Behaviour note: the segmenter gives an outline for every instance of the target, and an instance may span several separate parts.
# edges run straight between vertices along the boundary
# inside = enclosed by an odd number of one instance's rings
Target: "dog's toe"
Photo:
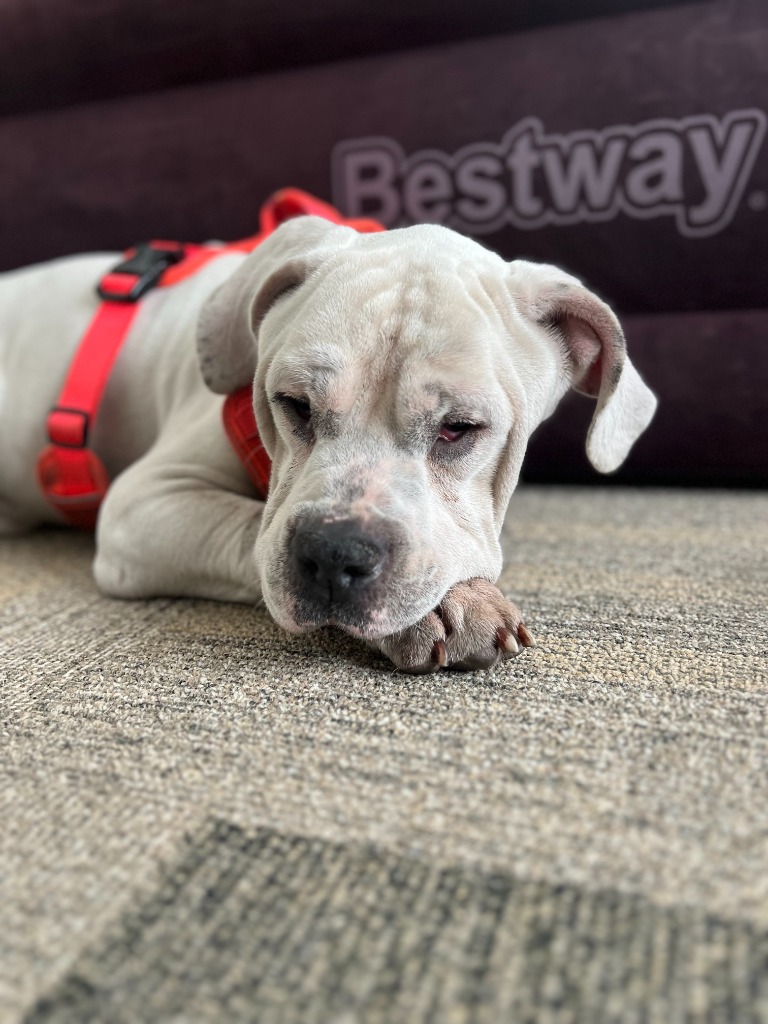
[[[520,622],[517,628],[517,635],[519,640],[523,647],[533,648],[537,646],[537,642],[524,623]]]
[[[397,667],[412,673],[431,673],[447,667],[446,634],[442,620],[438,614],[431,612],[413,626],[392,635],[379,642],[380,649],[390,658]]]
[[[413,626],[378,642],[378,646],[400,669],[413,673],[431,673],[445,668],[468,671],[491,668],[499,662],[518,656],[523,648],[533,646],[535,642],[518,609],[489,581],[477,578],[457,584],[448,591],[438,608]]]
[[[520,653],[520,645],[513,632],[510,631],[503,627],[497,629],[496,641],[498,649],[503,653],[508,655],[515,656]]]
[[[492,667],[500,661],[516,657],[523,647],[531,646],[533,641],[529,631],[523,626],[521,613],[491,582],[481,579],[473,579],[457,585],[450,590],[441,605],[440,612],[448,634],[447,647],[449,667],[464,670],[473,670]]]

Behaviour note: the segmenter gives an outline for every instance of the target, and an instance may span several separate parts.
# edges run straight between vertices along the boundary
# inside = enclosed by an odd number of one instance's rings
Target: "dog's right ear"
[[[609,473],[618,468],[627,456],[633,444],[648,426],[655,412],[657,400],[636,371],[627,354],[624,335],[614,312],[577,279],[554,266],[518,260],[510,264],[510,288],[524,314],[557,341],[564,358],[565,368],[572,387],[597,401],[587,440],[587,454],[593,466],[600,472]]]
[[[202,375],[210,390],[220,394],[228,394],[252,383],[257,365],[259,328],[270,308],[287,292],[301,285],[329,253],[353,243],[358,234],[353,229],[338,226],[320,217],[302,215],[287,221],[254,250],[233,275],[215,290],[203,304],[197,323],[197,348]]]

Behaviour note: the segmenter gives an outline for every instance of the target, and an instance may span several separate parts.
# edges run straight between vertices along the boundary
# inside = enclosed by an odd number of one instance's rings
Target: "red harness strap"
[[[224,425],[229,440],[254,485],[260,498],[265,499],[268,493],[271,471],[271,462],[261,440],[254,415],[252,386],[248,386],[226,396],[222,412]]]
[[[102,301],[77,350],[57,403],[46,418],[49,443],[42,451],[37,462],[37,476],[44,495],[70,525],[84,529],[94,529],[99,508],[109,486],[109,477],[98,455],[87,444],[112,367],[139,307],[139,299],[154,286],[170,286],[192,275],[211,259],[230,251],[251,252],[285,220],[308,213],[366,232],[383,231],[382,225],[372,220],[346,219],[332,207],[297,189],[284,189],[274,195],[261,209],[259,234],[227,246],[209,247],[158,241],[141,244],[128,252],[125,259],[101,279],[97,289]],[[223,422],[228,437],[262,500],[268,493],[271,462],[260,440],[253,412],[251,388],[247,387],[227,397],[223,407]]]

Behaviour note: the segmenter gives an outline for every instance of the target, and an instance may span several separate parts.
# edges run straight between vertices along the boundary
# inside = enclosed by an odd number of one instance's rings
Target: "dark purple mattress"
[[[393,224],[436,219],[470,233],[508,258],[524,257],[558,263],[588,282],[626,318],[633,359],[662,399],[656,421],[616,479],[644,483],[768,484],[768,6],[761,0],[712,0],[271,74],[263,74],[0,119],[0,269],[77,251],[121,248],[143,238],[237,238],[254,232],[259,205],[272,190],[292,184],[335,202],[346,214],[374,214]],[[598,479],[584,461],[582,421],[589,413],[588,403],[576,401],[542,429],[531,448],[527,473],[538,479]]]

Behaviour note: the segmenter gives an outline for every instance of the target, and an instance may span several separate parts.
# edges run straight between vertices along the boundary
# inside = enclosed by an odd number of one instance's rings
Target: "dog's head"
[[[300,217],[283,224],[207,301],[199,320],[198,343],[203,376],[212,391],[225,394],[251,383],[259,431],[274,468],[256,551],[266,605],[279,623],[294,632],[330,622],[369,639],[389,635],[422,619],[453,584],[476,576],[495,580],[502,566],[498,535],[530,435],[571,386],[598,399],[586,446],[590,460],[603,473],[616,469],[651,419],[656,402],[627,357],[623,334],[613,312],[574,278],[551,266],[504,260],[466,238],[439,226],[417,226],[368,236],[314,217]]]

